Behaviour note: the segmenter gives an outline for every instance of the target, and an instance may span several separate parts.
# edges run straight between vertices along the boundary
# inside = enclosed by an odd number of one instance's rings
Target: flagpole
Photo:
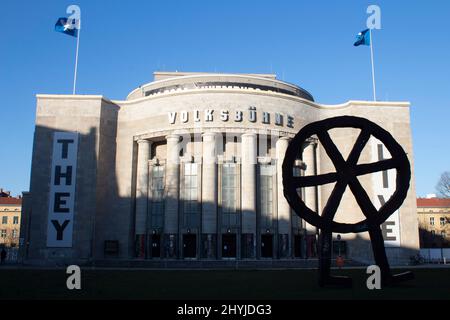
[[[73,91],[73,95],[77,94],[76,93],[76,85],[77,75],[78,59],[79,47],[79,43],[81,27],[81,20],[79,20],[78,24],[77,41],[76,52],[75,67],[74,76]]]
[[[375,102],[376,100],[376,90],[375,79],[374,66],[373,49],[373,44],[372,29],[369,29],[370,35],[370,41],[371,59],[372,74],[373,92],[373,98]]]

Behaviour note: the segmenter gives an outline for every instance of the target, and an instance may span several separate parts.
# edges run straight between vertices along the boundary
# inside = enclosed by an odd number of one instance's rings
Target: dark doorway
[[[151,257],[155,258],[159,258],[161,255],[161,236],[158,234],[153,234],[151,240]]]
[[[183,237],[183,257],[186,258],[195,258],[196,256],[196,235],[194,234],[184,234]]]
[[[316,258],[317,256],[317,245],[316,236],[314,235],[308,235],[306,236],[307,252],[307,258]]]
[[[222,257],[225,258],[236,258],[236,234],[223,234],[222,237]]]
[[[261,236],[261,257],[266,258],[272,258],[273,256],[273,235],[271,234],[265,234]]]
[[[303,257],[302,256],[302,236],[300,235],[295,235],[294,238],[294,257],[299,258]]]

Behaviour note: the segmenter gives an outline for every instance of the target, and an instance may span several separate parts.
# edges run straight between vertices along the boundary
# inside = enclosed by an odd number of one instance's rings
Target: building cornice
[[[333,105],[321,104],[302,98],[282,93],[274,92],[261,91],[250,89],[224,88],[219,89],[215,88],[207,89],[209,88],[204,88],[200,89],[186,89],[186,90],[162,93],[151,96],[144,97],[132,100],[112,100],[113,103],[123,106],[131,105],[154,99],[158,99],[183,95],[213,93],[242,94],[249,94],[253,95],[274,97],[286,99],[309,105],[310,106],[318,109],[335,110],[347,108],[353,106],[395,107],[410,107],[410,102],[403,102],[399,101],[395,102],[387,101],[372,101],[352,100],[339,104]]]
[[[218,73],[190,73],[192,74],[182,76],[178,76],[170,78],[158,80],[146,83],[142,85],[130,92],[127,96],[126,100],[135,93],[143,90],[147,87],[158,85],[163,85],[164,83],[177,82],[181,80],[192,79],[198,78],[213,79],[216,77],[230,77],[246,79],[253,80],[257,80],[265,82],[271,82],[283,85],[290,87],[294,89],[299,89],[304,91],[310,94],[309,92],[302,88],[294,84],[279,80],[275,78],[271,78],[267,77],[269,75],[257,74],[240,74]]]
[[[116,104],[111,100],[102,95],[79,95],[57,94],[36,94],[36,98],[38,99],[45,100],[45,99],[52,100],[100,100],[109,104]]]
[[[62,100],[95,100],[97,99],[109,104],[115,104],[119,106],[125,106],[137,104],[147,101],[170,97],[195,94],[214,93],[241,94],[248,94],[281,98],[290,100],[305,104],[318,109],[327,110],[336,110],[343,109],[354,106],[393,107],[410,107],[410,102],[392,101],[374,101],[352,100],[339,104],[334,105],[320,104],[301,98],[282,93],[261,91],[249,89],[221,88],[223,89],[189,89],[181,91],[162,93],[156,95],[144,97],[132,100],[111,100],[102,95],[69,95],[47,94],[36,94],[37,99]]]

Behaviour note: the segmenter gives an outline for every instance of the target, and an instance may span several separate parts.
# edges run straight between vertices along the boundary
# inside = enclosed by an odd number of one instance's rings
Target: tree
[[[442,174],[438,183],[436,186],[436,189],[439,197],[446,198],[450,198],[450,172],[448,171],[447,171],[443,173]]]

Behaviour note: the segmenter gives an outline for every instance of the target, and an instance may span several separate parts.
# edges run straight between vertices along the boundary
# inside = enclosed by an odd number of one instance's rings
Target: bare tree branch
[[[436,190],[438,194],[439,197],[444,198],[450,198],[450,172],[447,171],[443,173],[442,174],[438,183],[436,186]]]

